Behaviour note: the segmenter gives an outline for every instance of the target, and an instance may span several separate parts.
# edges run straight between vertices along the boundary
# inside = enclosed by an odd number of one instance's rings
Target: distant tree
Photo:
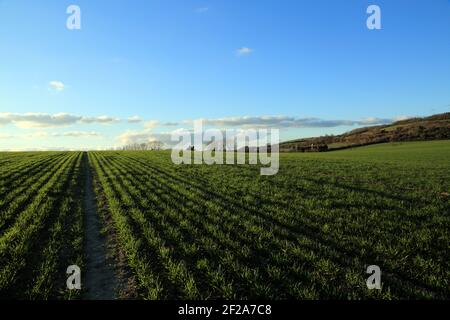
[[[156,141],[149,142],[147,145],[150,151],[151,150],[160,150],[164,147],[164,143],[160,142],[162,141],[158,141],[154,140]]]
[[[156,150],[160,150],[164,147],[164,143],[160,141],[150,141],[152,142],[142,143],[132,143],[134,144],[125,145],[122,149],[122,150],[135,151],[139,151]]]

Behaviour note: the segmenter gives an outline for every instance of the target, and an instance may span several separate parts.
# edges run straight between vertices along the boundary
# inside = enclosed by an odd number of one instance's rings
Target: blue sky
[[[129,141],[150,139],[155,135],[188,126],[187,120],[207,118],[213,126],[248,126],[262,122],[276,126],[279,119],[290,119],[289,125],[280,122],[282,139],[343,132],[366,123],[384,122],[403,116],[418,116],[450,111],[450,0],[391,0],[387,1],[333,0],[302,1],[298,0],[115,0],[57,0],[0,0],[0,149],[99,148],[117,146]],[[367,7],[376,3],[381,9],[382,30],[370,30],[366,27]],[[67,7],[73,3],[81,8],[81,30],[66,29]],[[313,124],[304,125],[305,119],[316,118]],[[133,115],[139,117],[130,122],[126,120]]]

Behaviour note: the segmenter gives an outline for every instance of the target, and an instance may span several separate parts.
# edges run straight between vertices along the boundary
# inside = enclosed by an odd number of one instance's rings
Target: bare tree
[[[160,141],[150,141],[152,142],[142,143],[135,143],[127,145],[123,147],[122,146],[122,150],[127,151],[139,151],[156,150],[160,150],[164,147],[164,143]]]

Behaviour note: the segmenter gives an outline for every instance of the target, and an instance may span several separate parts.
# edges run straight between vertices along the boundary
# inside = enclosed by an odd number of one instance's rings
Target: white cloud
[[[150,142],[151,136],[152,138],[152,133],[149,131],[131,131],[129,130],[123,133],[117,138],[120,144],[125,145],[136,143],[141,143]]]
[[[65,86],[63,82],[59,81],[50,81],[49,84],[49,86],[53,89],[57,91],[63,91],[65,88]]]
[[[367,125],[387,124],[395,121],[395,119],[369,118],[358,120],[327,120],[316,118],[299,118],[288,116],[242,116],[238,117],[232,117],[212,119],[201,119],[204,126],[227,127],[256,128],[265,128],[263,127],[272,128],[326,128],[342,126]],[[186,121],[186,123],[192,123],[192,121]]]
[[[123,146],[138,143],[144,143],[158,141],[162,143],[167,146],[175,144],[175,143],[171,141],[172,134],[176,132],[180,134],[187,132],[187,133],[191,133],[189,129],[179,128],[172,131],[155,133],[148,129],[140,131],[133,131],[129,130],[123,133],[116,138],[119,144]]]
[[[95,137],[100,135],[97,132],[93,131],[69,131],[71,132],[56,133],[52,134],[52,136],[57,137]]]
[[[393,118],[395,121],[400,121],[407,120],[415,117],[411,116],[401,115]]]
[[[235,129],[235,134],[240,135],[243,129],[274,128],[284,129],[289,128],[328,128],[342,126],[362,126],[388,124],[398,119],[388,119],[371,117],[359,120],[326,120],[312,117],[308,118],[300,118],[289,116],[281,116],[244,116],[209,119],[198,119],[203,121],[204,130],[208,127],[215,127],[222,131],[225,136],[223,128],[230,128]],[[139,131],[126,131],[118,137],[118,142],[122,145],[127,145],[137,143],[144,143],[154,141],[161,141],[167,146],[172,146],[177,143],[171,141],[171,137],[173,133],[177,133],[181,134],[187,132],[192,135],[192,130],[181,128],[172,131],[159,133],[152,132],[152,129],[160,124],[156,119],[145,123],[145,130]],[[193,125],[193,120],[186,120],[182,122],[188,125]],[[175,123],[163,123],[162,126],[180,125]]]
[[[157,120],[149,120],[151,121],[146,121],[144,124],[144,128],[147,129],[152,129],[158,126],[160,122]]]
[[[205,13],[209,11],[209,7],[200,7],[195,10],[196,12],[202,14],[200,13]]]
[[[120,120],[120,119],[108,116],[102,115],[104,116],[92,117],[81,117],[80,122],[85,123],[93,123],[108,124],[121,121]]]
[[[164,125],[162,126],[170,127],[177,126],[180,124],[177,122],[166,122],[162,124]]]
[[[65,113],[50,114],[40,113],[26,113],[22,114],[16,113],[0,113],[0,124],[13,124],[20,128],[45,128],[63,126],[69,125],[75,123],[81,119],[81,117],[72,115]]]
[[[244,56],[249,55],[254,52],[254,50],[250,48],[246,47],[243,47],[236,50],[237,57],[238,56]]]
[[[280,116],[243,116],[219,118],[202,119],[205,126],[224,127],[259,128],[263,127],[282,128],[322,128],[342,126],[369,125],[375,125],[386,124],[410,118],[406,116],[401,116],[393,118],[381,118],[371,117],[358,120],[327,120],[313,117],[303,118],[279,115]],[[94,117],[81,116],[65,113],[48,114],[46,113],[0,113],[0,126],[11,124],[24,129],[39,128],[43,129],[48,128],[68,126],[78,124],[113,124],[123,120],[106,115]],[[157,120],[150,120],[143,123],[146,130],[151,130],[159,126],[166,127],[175,127],[181,125],[177,122],[168,122],[162,123]],[[133,116],[125,120],[129,123],[144,122],[139,116]],[[186,120],[181,123],[192,125],[193,120]]]
[[[48,137],[48,133],[42,131],[38,131],[30,133],[13,135],[5,134],[0,134],[0,139],[37,139],[44,138]]]
[[[19,135],[19,138],[33,139],[38,138],[44,138],[48,137],[48,135],[47,133],[42,131],[40,131],[36,132],[27,134]]]
[[[214,137],[209,141],[203,141],[205,130],[200,133],[194,133],[193,129],[179,128],[174,130],[164,132],[154,133],[149,130],[137,131],[126,131],[117,138],[120,146],[145,143],[157,141],[163,143],[164,147],[167,148],[179,147],[180,137],[190,136],[190,140],[182,140],[186,143],[180,148],[185,149],[192,145],[196,139],[202,142],[203,147],[207,149],[210,148],[215,148],[220,143],[222,144],[222,148],[227,148],[227,143],[228,139],[234,139],[240,136],[248,137],[248,131],[244,129],[225,130],[221,129],[214,130]],[[257,146],[257,140],[249,140],[249,146]],[[259,138],[265,138],[268,133],[259,133]],[[172,136],[177,140],[178,136],[178,141],[173,141],[172,140]],[[232,147],[228,146],[230,148],[234,148],[234,146]]]
[[[138,116],[131,116],[133,117],[129,117],[128,120],[129,123],[137,123],[142,122],[142,119]]]
[[[14,124],[17,127],[26,129],[33,128],[47,128],[67,126],[79,123],[85,123],[89,124],[94,123],[106,124],[120,121],[120,119],[107,116],[91,117],[86,117],[74,115],[66,113],[49,114],[43,113],[0,113],[0,125]]]

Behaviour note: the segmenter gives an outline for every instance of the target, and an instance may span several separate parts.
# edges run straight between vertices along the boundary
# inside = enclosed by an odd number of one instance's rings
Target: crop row
[[[284,159],[284,167],[277,177],[259,177],[257,166],[174,166],[167,153],[105,152],[89,154],[106,198],[122,245],[128,255],[130,265],[139,279],[143,296],[147,298],[285,298],[308,299],[312,298],[429,297],[446,297],[447,288],[442,278],[449,274],[441,257],[447,253],[445,226],[446,220],[436,223],[436,213],[443,209],[442,203],[422,203],[421,208],[410,208],[415,199],[398,198],[381,190],[357,187],[379,178],[379,171],[373,176],[367,174],[361,182],[358,175],[374,165],[362,162],[350,164],[350,171],[346,163],[322,161],[320,170],[310,161]],[[381,292],[366,290],[366,266],[378,263],[384,271],[385,289]],[[415,218],[423,209],[434,217],[432,222],[439,242],[430,243],[434,239],[424,238],[427,228],[417,228]],[[434,246],[432,250],[417,251],[417,243],[412,243],[403,235],[414,231],[413,237],[422,245]],[[342,184],[333,180],[341,175],[346,177]],[[314,178],[304,172],[319,172]],[[333,171],[333,176],[319,173],[324,171]],[[414,256],[408,257],[408,252],[414,252]]]
[[[8,188],[4,196],[4,201],[0,204],[2,213],[0,223],[0,297],[27,299],[40,299],[69,297],[71,293],[66,290],[65,270],[69,265],[76,264],[82,265],[83,233],[82,190],[82,153],[66,153],[52,154],[37,154],[28,158],[26,162],[19,162],[18,167],[6,182]],[[2,173],[7,169],[2,168]]]

